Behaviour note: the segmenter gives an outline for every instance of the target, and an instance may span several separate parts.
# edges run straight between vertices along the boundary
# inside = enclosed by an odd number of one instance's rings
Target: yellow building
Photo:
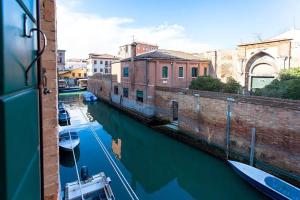
[[[87,76],[87,72],[86,68],[81,67],[79,68],[78,68],[66,71],[59,72],[58,76],[60,77],[58,78],[68,78],[79,79],[86,78]]]

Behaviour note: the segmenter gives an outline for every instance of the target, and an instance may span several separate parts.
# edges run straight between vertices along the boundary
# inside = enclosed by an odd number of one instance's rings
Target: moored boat
[[[85,88],[77,87],[67,87],[65,88],[59,88],[59,92],[64,93],[73,92],[77,92],[85,90]]]
[[[70,120],[71,118],[69,113],[65,108],[61,108],[59,111],[58,118],[60,126],[61,125],[70,125]]]
[[[74,131],[64,130],[59,132],[59,147],[63,150],[67,151],[71,151],[79,145],[80,141],[79,135],[77,131]]]
[[[66,183],[64,192],[64,196],[65,200],[81,200],[82,198],[86,200],[92,200],[96,199],[103,200],[115,200],[115,198],[110,186],[110,182],[111,182],[110,178],[105,176],[104,172],[99,172],[101,173],[89,177],[87,167],[83,166],[81,169],[81,179],[79,184],[79,181],[75,181],[70,183]]]
[[[271,198],[275,200],[300,200],[300,189],[274,176],[268,173],[251,166],[246,164],[235,161],[229,160],[228,162],[239,175],[253,186]]]
[[[97,101],[97,98],[93,93],[89,92],[84,92],[82,95],[84,99],[84,101],[89,102],[93,102]]]

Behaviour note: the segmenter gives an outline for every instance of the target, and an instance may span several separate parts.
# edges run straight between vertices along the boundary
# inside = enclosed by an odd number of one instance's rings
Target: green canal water
[[[266,197],[253,188],[239,177],[226,163],[210,155],[184,144],[156,131],[133,119],[120,111],[101,102],[89,104],[83,104],[77,93],[70,95],[60,95],[59,99],[63,101],[72,108],[79,108],[85,112],[92,120],[96,120],[104,127],[96,132],[101,139],[137,195],[140,199],[153,200],[151,199],[184,200],[200,199],[203,200],[231,200],[235,199],[240,200],[268,199]],[[90,174],[98,173],[103,170],[107,176],[111,177],[112,181],[111,185],[117,199],[122,200],[126,200],[130,198],[117,176],[110,165],[92,133],[88,130],[80,132],[81,145],[76,150],[77,162],[79,168],[84,165],[88,166]],[[76,180],[76,172],[72,156],[64,152],[60,152],[60,176],[62,190],[66,182],[71,182]]]

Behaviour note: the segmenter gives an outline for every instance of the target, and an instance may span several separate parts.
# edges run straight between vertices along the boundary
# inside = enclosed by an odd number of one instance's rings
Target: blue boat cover
[[[300,190],[275,177],[273,177],[269,176],[271,177],[266,177],[265,180],[266,184],[274,190],[283,195],[289,198],[289,199],[296,200],[300,200]]]

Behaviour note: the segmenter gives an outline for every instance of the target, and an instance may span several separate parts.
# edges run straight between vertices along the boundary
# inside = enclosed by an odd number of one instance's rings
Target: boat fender
[[[108,177],[106,179],[109,184],[111,183],[111,179],[112,178]]]
[[[81,169],[81,177],[82,181],[85,181],[89,179],[88,167],[86,166],[82,166]]]

